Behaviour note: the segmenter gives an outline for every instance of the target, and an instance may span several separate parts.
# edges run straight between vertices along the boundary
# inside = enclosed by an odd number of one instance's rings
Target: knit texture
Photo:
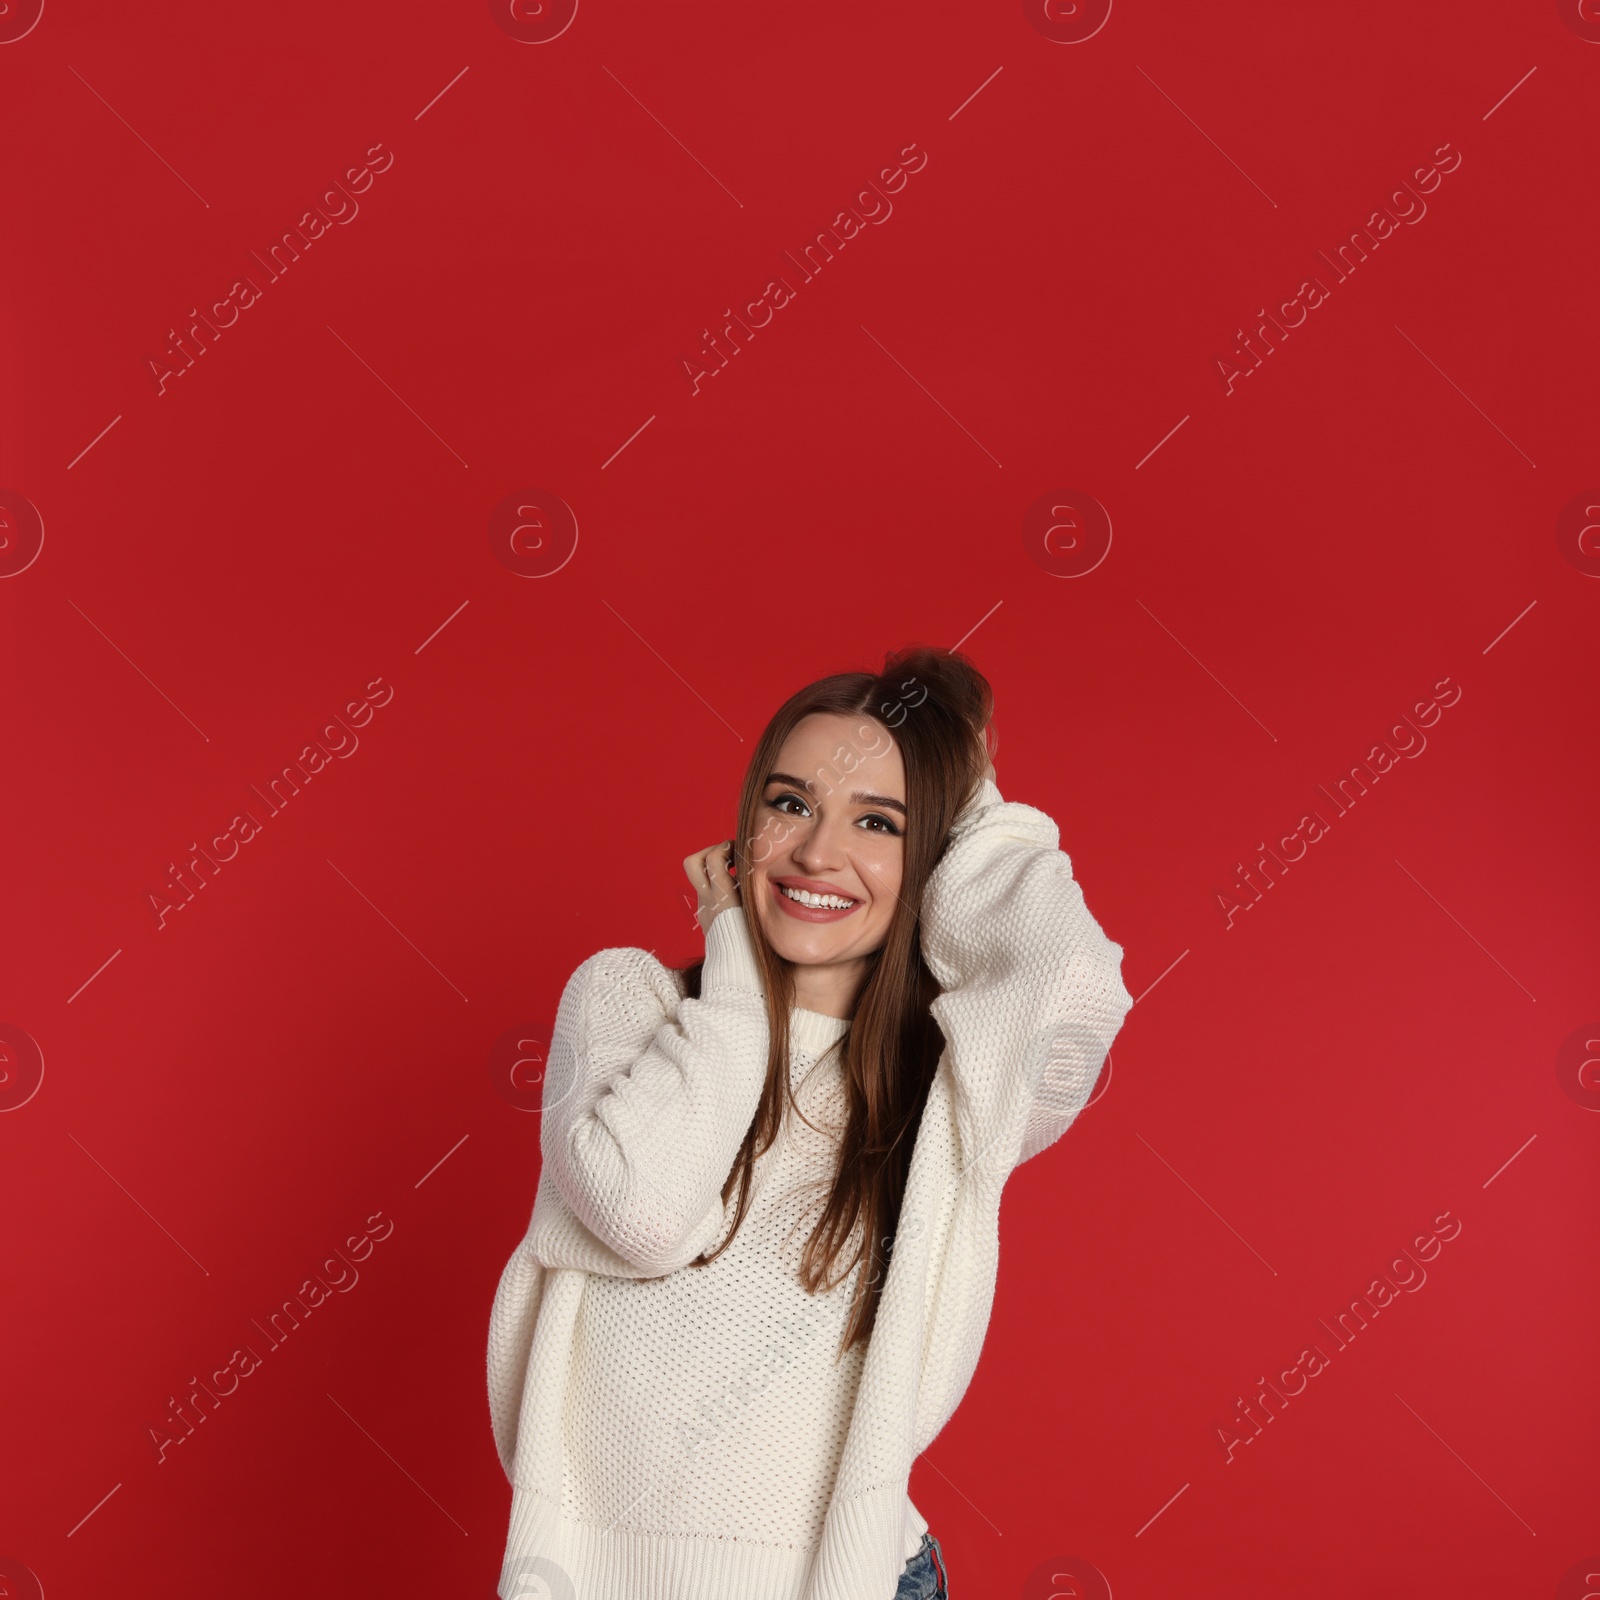
[[[704,1269],[687,1264],[722,1240],[734,1214],[719,1195],[761,1096],[768,1046],[766,1006],[743,909],[722,911],[708,932],[700,998],[685,998],[681,978],[643,950],[603,950],[573,973],[557,1010],[542,1117],[540,1175],[530,1228],[503,1271],[491,1314],[487,1379],[495,1442],[514,1492],[499,1595],[579,1600],[889,1600],[926,1524],[906,1496],[912,1462],[951,1416],[974,1372],[993,1303],[1001,1186],[1015,1167],[1059,1138],[1083,1106],[1132,1001],[1120,979],[1122,952],[1089,913],[1052,819],[1034,808],[1004,801],[988,780],[962,814],[923,895],[922,952],[944,991],[931,1008],[946,1041],[915,1141],[900,1221],[868,1348],[836,1357],[855,1277],[813,1296],[798,1283],[798,1258],[831,1182],[843,1112],[837,1043],[848,1024],[798,1009],[791,1014],[791,1072],[803,1118],[787,1114],[777,1143],[758,1163],[752,1208],[726,1251]]]

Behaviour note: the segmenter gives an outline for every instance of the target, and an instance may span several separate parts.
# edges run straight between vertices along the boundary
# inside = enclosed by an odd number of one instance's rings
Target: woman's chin
[[[767,918],[763,930],[769,944],[782,959],[798,965],[814,965],[840,960],[844,955],[844,947],[849,941],[828,925],[808,927],[780,915]]]
[[[779,956],[795,965],[825,965],[860,959],[872,951],[861,947],[858,931],[826,926],[809,929],[792,927],[766,928],[768,941]]]
[[[774,937],[769,936],[769,941],[777,954],[785,960],[798,965],[815,965],[838,959],[837,952],[829,947],[829,943],[812,935],[796,934],[781,929]]]

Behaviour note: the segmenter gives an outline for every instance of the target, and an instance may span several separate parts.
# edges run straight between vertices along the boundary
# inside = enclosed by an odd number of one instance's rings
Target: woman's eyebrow
[[[897,811],[903,816],[907,815],[906,806],[899,800],[865,791],[855,791],[848,797],[853,804],[874,805]],[[815,784],[811,781],[798,778],[786,773],[772,772],[766,781],[767,786],[779,781],[815,795]]]

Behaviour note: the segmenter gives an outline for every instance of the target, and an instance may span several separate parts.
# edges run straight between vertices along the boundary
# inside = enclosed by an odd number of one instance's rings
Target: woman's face
[[[810,965],[851,962],[880,949],[892,919],[902,882],[906,807],[904,770],[900,752],[887,728],[870,717],[815,713],[798,723],[779,751],[759,805],[756,837],[750,844],[749,882],[741,888],[742,903],[759,917],[764,934],[778,955],[792,962]]]

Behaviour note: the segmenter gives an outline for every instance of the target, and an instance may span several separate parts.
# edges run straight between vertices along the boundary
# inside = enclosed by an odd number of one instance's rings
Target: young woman
[[[912,1464],[956,1409],[980,1354],[995,1287],[1000,1190],[1013,1168],[1057,1139],[1083,1107],[1132,1000],[1120,980],[1121,952],[1090,915],[1053,821],[1037,809],[1000,799],[989,757],[991,689],[976,669],[954,653],[920,647],[889,657],[883,672],[832,675],[792,695],[766,727],[745,776],[735,837],[686,859],[706,945],[703,960],[674,971],[641,949],[606,949],[582,964],[565,987],[553,1031],[542,1111],[542,1167],[529,1231],[503,1271],[492,1311],[487,1374],[495,1441],[514,1493],[499,1593],[503,1600],[925,1600],[948,1595],[941,1548],[906,1493]]]

